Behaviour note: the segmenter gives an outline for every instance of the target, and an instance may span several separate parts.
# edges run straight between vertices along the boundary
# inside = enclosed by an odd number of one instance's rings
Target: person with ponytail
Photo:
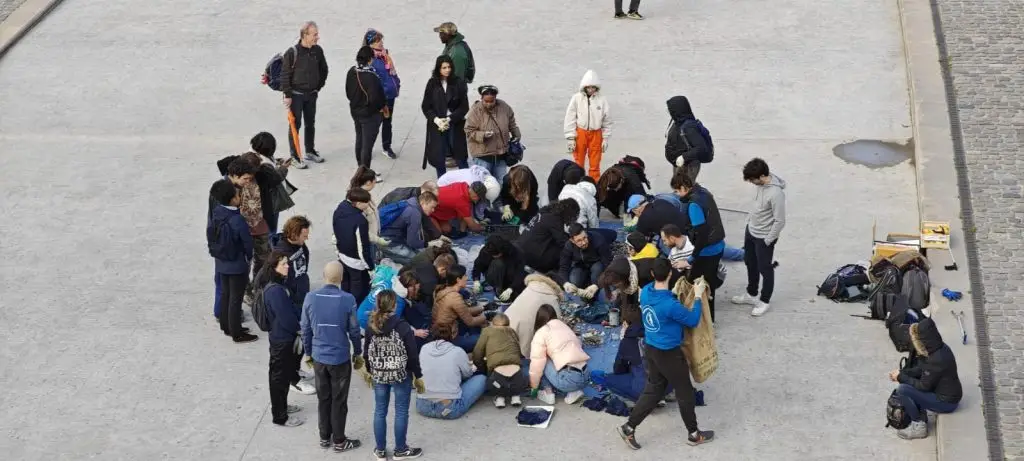
[[[380,223],[378,206],[372,197],[363,213],[368,222],[369,228],[369,238],[372,243],[379,247],[385,247],[389,245],[389,241],[380,237]],[[373,170],[364,166],[359,166],[350,182],[349,189],[354,189],[358,188],[370,193],[379,181],[380,175]]]
[[[374,454],[379,459],[386,459],[387,421],[390,393],[394,393],[395,416],[394,425],[395,442],[393,455],[395,459],[411,459],[422,455],[422,449],[410,447],[406,441],[412,389],[414,384],[419,393],[425,392],[414,329],[395,311],[399,298],[395,291],[386,288],[376,296],[376,307],[371,315],[364,341],[363,353],[367,370],[372,382],[375,400],[373,423],[375,442]]]
[[[450,341],[468,352],[472,352],[480,336],[481,328],[488,324],[482,307],[470,306],[460,292],[467,287],[468,275],[464,266],[456,264],[449,268],[442,282],[436,289],[434,297],[433,322],[434,327],[440,324],[451,328],[457,333]]]

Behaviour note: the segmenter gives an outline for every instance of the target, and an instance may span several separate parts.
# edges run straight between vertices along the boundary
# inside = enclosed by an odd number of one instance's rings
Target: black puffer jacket
[[[503,240],[501,246],[501,261],[504,265],[504,273],[502,277],[500,289],[511,288],[513,291],[513,298],[518,296],[525,288],[525,263],[521,254],[518,248],[510,242]],[[481,251],[474,262],[471,278],[475,280],[485,277],[492,264],[495,260],[490,254],[485,251]]]
[[[911,338],[915,348],[920,356],[916,365],[899,372],[898,379],[900,383],[914,386],[918,390],[935,393],[938,400],[949,403],[959,403],[962,397],[962,387],[959,379],[957,366],[955,357],[952,351],[943,341],[934,321],[929,318],[925,318],[918,323],[911,326],[910,331]]]
[[[547,194],[550,202],[554,202],[558,200],[559,194],[566,184],[565,179],[566,174],[572,170],[578,170],[581,176],[585,175],[585,170],[572,160],[563,159],[556,162],[547,179]]]
[[[725,240],[725,232],[718,207],[712,194],[701,185],[696,184],[686,196],[682,197],[683,203],[694,204],[700,207],[704,215],[705,223],[698,226],[693,226],[693,220],[688,220],[691,225],[688,235],[694,247],[693,254],[698,256],[704,248]]]
[[[281,89],[285,96],[291,98],[294,92],[307,93],[320,90],[324,87],[328,74],[328,67],[323,50],[318,44],[306,49],[299,43],[285,51],[282,57]]]
[[[662,228],[668,224],[676,224],[684,234],[688,231],[690,224],[689,217],[674,204],[666,200],[658,199],[654,199],[645,206],[637,221],[636,231],[642,233],[649,239],[660,234]]]
[[[545,273],[558,269],[561,252],[568,238],[565,228],[565,223],[562,217],[555,213],[541,213],[528,225],[526,230],[522,233],[515,243],[523,256],[524,262],[537,272]]]
[[[696,121],[687,98],[683,96],[674,96],[667,101],[667,108],[672,120],[666,136],[665,155],[667,161],[675,167],[677,158],[682,156],[685,163],[698,162],[703,158],[710,158],[711,147],[707,143],[696,123],[686,123]]]

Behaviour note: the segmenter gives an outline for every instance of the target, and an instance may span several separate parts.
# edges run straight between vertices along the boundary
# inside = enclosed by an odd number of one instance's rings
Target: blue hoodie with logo
[[[683,327],[693,328],[698,325],[701,318],[701,302],[699,298],[695,301],[692,309],[686,309],[669,289],[656,289],[653,282],[643,287],[640,294],[641,315],[645,331],[645,343],[649,346],[661,350],[670,350],[681,346],[683,339]]]

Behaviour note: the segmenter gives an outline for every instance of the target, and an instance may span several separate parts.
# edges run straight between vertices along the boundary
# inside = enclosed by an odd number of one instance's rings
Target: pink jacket
[[[582,343],[570,327],[560,320],[554,319],[535,332],[531,345],[530,364],[530,381],[532,387],[538,387],[547,361],[549,357],[555,369],[560,370],[569,364],[583,365],[591,358],[582,350]]]

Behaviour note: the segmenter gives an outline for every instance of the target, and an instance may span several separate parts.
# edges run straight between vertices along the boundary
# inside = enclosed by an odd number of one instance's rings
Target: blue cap
[[[633,210],[646,201],[646,199],[643,195],[637,194],[633,194],[635,195],[630,196],[627,202],[626,212],[633,213]]]

